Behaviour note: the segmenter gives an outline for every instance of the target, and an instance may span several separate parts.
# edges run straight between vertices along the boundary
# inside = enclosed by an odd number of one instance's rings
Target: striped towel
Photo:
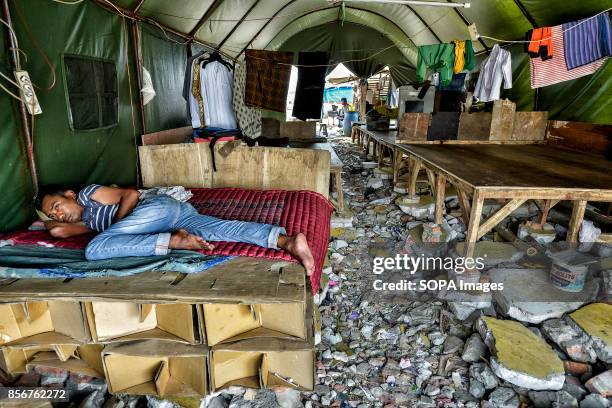
[[[563,24],[563,36],[565,48],[565,56],[566,64],[568,69],[573,69],[612,55],[612,40],[610,22],[607,12],[591,18]]]
[[[579,67],[574,69],[568,70],[566,64],[563,31],[561,26],[555,26],[551,28],[553,48],[555,52],[552,58],[544,61],[538,58],[530,58],[531,76],[531,86],[533,89],[555,84],[593,74],[606,62],[606,58],[601,59]]]

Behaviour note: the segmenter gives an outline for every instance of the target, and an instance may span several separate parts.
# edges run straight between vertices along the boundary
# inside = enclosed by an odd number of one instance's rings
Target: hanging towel
[[[325,52],[300,52],[298,59],[298,77],[292,116],[302,120],[310,119],[321,119],[322,101],[325,83],[326,65],[328,62],[328,54]],[[302,65],[314,65],[316,66],[306,67]]]
[[[567,68],[569,70],[579,67],[612,55],[612,38],[611,33],[610,20],[607,12],[591,18],[568,23],[562,25],[565,57]]]
[[[286,112],[286,100],[288,91],[291,68],[293,61],[293,54],[288,52],[282,52],[248,49],[245,53],[247,69],[247,78],[245,96],[245,102],[247,106],[257,107],[280,112]]]
[[[499,47],[496,43],[493,47],[489,56],[481,65],[480,72],[473,96],[483,102],[489,102],[500,98],[500,88],[503,81],[505,89],[512,88],[512,78],[511,57],[510,52]]]
[[[426,70],[429,69],[440,73],[440,83],[443,85],[447,85],[451,82],[454,64],[454,44],[436,44],[432,45],[418,46],[418,55],[416,75],[418,83],[422,83],[425,78]]]
[[[246,106],[244,101],[245,97],[246,75],[246,65],[244,64],[237,63],[234,70],[234,81],[233,104],[234,111],[239,127],[244,135],[249,138],[256,138],[261,135],[262,127],[262,121],[261,110],[256,108]]]
[[[555,84],[593,74],[606,62],[605,58],[590,63],[570,70],[567,69],[565,53],[564,38],[562,25],[551,27],[552,42],[555,50],[556,50],[554,55],[551,59],[544,61],[538,58],[534,59],[530,59],[531,81],[531,86],[533,89]]]
[[[455,60],[454,61],[454,66],[453,73],[457,74],[465,70],[472,70],[475,66],[475,55],[472,44],[471,40],[462,41],[458,40],[453,41],[455,46],[454,53]]]
[[[554,47],[552,42],[551,27],[545,27],[543,28],[536,28],[528,31],[526,35],[526,40],[530,42],[526,44],[526,52],[529,54],[530,58],[534,58],[541,57],[542,60],[546,60],[553,57],[553,51]]]

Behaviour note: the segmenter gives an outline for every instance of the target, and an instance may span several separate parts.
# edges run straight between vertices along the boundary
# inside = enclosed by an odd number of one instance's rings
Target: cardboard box
[[[94,342],[125,341],[154,339],[189,343],[194,344],[201,343],[203,338],[200,328],[197,306],[193,304],[179,303],[155,304],[143,304],[131,302],[86,302],[85,307],[87,319],[91,333],[91,337]]]
[[[286,121],[284,122],[280,122],[280,137],[287,137],[291,140],[305,140],[314,139],[316,136],[316,121]]]
[[[7,374],[11,376],[24,373],[36,366],[41,366],[58,368],[94,377],[104,378],[101,356],[102,346],[93,344],[82,344],[67,336],[53,332],[47,332],[22,339],[3,346],[0,350],[0,368]]]
[[[396,141],[398,143],[407,143],[417,141],[427,141],[427,135],[431,120],[431,113],[405,113],[400,117],[399,124],[399,130],[397,134]]]
[[[208,348],[204,346],[196,346],[153,340],[131,342],[109,345],[105,347],[102,356],[107,381],[110,393],[124,393],[136,395],[154,395],[162,397],[173,396],[203,396],[207,394],[208,385],[207,380],[207,370]]]
[[[38,334],[49,332],[54,332],[68,336],[80,342],[86,342],[90,340],[89,333],[84,316],[82,305],[76,301],[38,301],[34,302],[10,303],[0,304],[0,345],[9,343]]]
[[[306,302],[297,302],[293,303],[279,303],[248,305],[236,304],[202,304],[207,343],[210,347],[223,342],[229,342],[252,338],[284,338],[298,340],[305,340],[307,335],[306,328]]]
[[[306,391],[314,388],[314,378],[315,350],[312,342],[301,342],[279,339],[250,339],[227,344],[220,344],[212,348],[209,366],[210,366],[211,389],[214,391],[234,385],[252,388],[268,388],[278,386],[288,387]]]

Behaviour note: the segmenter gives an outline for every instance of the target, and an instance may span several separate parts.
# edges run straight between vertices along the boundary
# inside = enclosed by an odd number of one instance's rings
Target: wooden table
[[[543,145],[403,145],[399,147],[409,158],[410,179],[409,193],[414,194],[416,190],[416,179],[420,169],[424,167],[435,186],[436,222],[441,223],[444,213],[444,202],[445,186],[447,181],[456,186],[468,231],[466,238],[466,256],[473,256],[475,242],[528,200],[536,200],[541,209],[542,215],[540,221],[545,222],[549,209],[562,200],[572,200],[573,208],[567,238],[568,242],[575,243],[583,220],[587,201],[612,202],[612,163],[602,156]],[[485,199],[507,199],[507,203],[481,223],[481,216]]]
[[[295,142],[291,142],[290,147],[324,150],[329,151],[331,156],[330,167],[331,179],[335,185],[335,189],[337,194],[337,202],[334,204],[338,212],[343,212],[345,208],[342,184],[342,175],[343,163],[333,148],[330,143],[317,143]]]

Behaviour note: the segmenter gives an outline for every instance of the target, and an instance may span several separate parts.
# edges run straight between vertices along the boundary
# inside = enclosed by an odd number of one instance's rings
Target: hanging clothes
[[[234,111],[239,127],[242,131],[243,135],[249,138],[256,138],[262,135],[262,119],[261,110],[259,109],[246,106],[244,101],[245,95],[246,79],[247,73],[245,64],[236,64],[234,71],[234,81],[233,104]]]
[[[576,68],[569,70],[566,64],[565,50],[563,29],[560,25],[551,27],[551,33],[553,46],[556,51],[554,55],[551,59],[544,61],[540,59],[530,59],[531,85],[533,89],[555,84],[593,74],[606,63],[606,59],[604,58]]]
[[[441,85],[436,88],[440,91],[446,91],[461,92],[465,91],[465,82],[468,77],[468,73],[463,72],[461,73],[453,74],[452,81],[446,86]]]
[[[590,63],[612,55],[612,38],[610,22],[608,13],[603,13],[594,17],[564,24],[562,26],[563,31],[565,59],[567,67],[570,70]]]
[[[233,72],[229,67],[218,61],[205,62],[202,65],[200,76],[201,88],[201,97],[205,114],[205,123],[206,127],[226,129],[237,129],[237,124],[233,109]]]
[[[298,59],[298,77],[292,116],[302,120],[311,119],[320,119],[321,117],[323,95],[325,84],[325,78],[327,67],[325,66],[328,62],[328,54],[325,52],[300,52]],[[305,65],[315,65],[313,66],[303,66]]]
[[[525,45],[526,51],[531,58],[536,58],[541,57],[542,60],[547,60],[553,57],[554,46],[552,40],[551,27],[545,27],[543,28],[535,28],[528,31],[526,35],[526,40],[530,42]]]
[[[454,62],[453,73],[457,74],[465,70],[469,71],[473,69],[476,63],[476,59],[471,40],[461,41],[456,39],[453,43],[455,47],[454,52]]]
[[[291,68],[293,61],[293,54],[288,52],[281,52],[249,49],[245,51],[245,55],[247,68],[247,78],[245,96],[245,102],[247,106],[262,108],[284,113],[286,109],[286,100],[288,91]]]
[[[483,102],[489,102],[500,98],[500,88],[503,82],[505,90],[512,88],[512,78],[511,55],[507,50],[500,48],[498,44],[495,44],[492,49],[488,58],[481,64],[479,77],[475,89],[473,96]]]
[[[454,64],[454,44],[436,44],[432,45],[418,46],[418,56],[416,74],[417,80],[420,84],[424,81],[427,68],[440,73],[440,83],[443,85],[447,85],[451,82]]]
[[[202,97],[201,88],[201,68],[200,59],[196,59],[194,62],[194,68],[191,92],[192,96],[191,110],[192,118],[192,127],[196,128],[205,126],[204,109],[204,105]]]
[[[184,78],[182,95],[186,103],[186,110],[189,121],[192,121],[192,112],[190,96],[192,87],[194,66],[194,61],[199,58],[205,55],[205,51],[196,54],[187,59],[185,70]]]

